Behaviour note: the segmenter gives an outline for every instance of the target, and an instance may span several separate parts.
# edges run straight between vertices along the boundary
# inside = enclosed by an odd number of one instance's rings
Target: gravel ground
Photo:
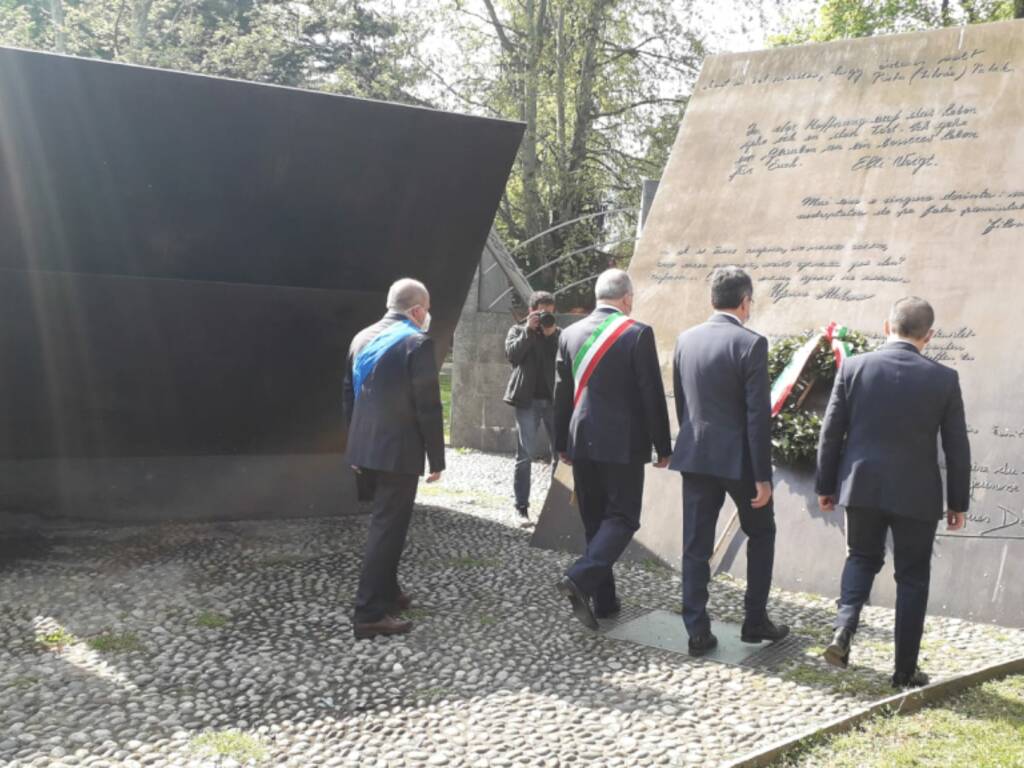
[[[401,576],[416,600],[414,632],[404,637],[355,643],[348,615],[366,529],[365,517],[52,531],[37,552],[26,550],[0,570],[0,764],[7,766],[235,766],[243,764],[302,766],[714,765],[811,725],[860,708],[869,700],[889,694],[892,611],[867,608],[851,671],[838,673],[817,659],[834,609],[827,598],[778,592],[772,612],[808,639],[804,655],[772,668],[732,667],[611,640],[579,627],[551,586],[571,557],[531,548],[510,502],[512,461],[508,457],[453,451],[444,482],[422,489]],[[931,617],[927,626],[922,666],[949,675],[1016,655],[1024,648],[1024,632]],[[679,576],[658,566],[622,564],[619,593],[630,606],[679,610]],[[711,587],[716,619],[739,620],[743,584],[719,577]],[[548,471],[535,465],[535,509],[539,510]]]

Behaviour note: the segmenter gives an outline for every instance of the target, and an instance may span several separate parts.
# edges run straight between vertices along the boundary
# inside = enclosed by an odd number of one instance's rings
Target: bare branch
[[[506,29],[498,17],[494,6],[492,0],[483,0],[489,14],[491,22],[497,34],[503,48],[510,53],[515,54],[516,48],[507,35]]]
[[[120,26],[124,11],[125,11],[127,0],[121,0],[115,20],[113,30],[113,48],[115,56],[120,56]]]
[[[681,97],[654,97],[629,104],[617,109],[596,113],[595,118],[618,116],[643,106],[667,103],[685,103],[687,98]]]
[[[420,57],[414,56],[414,60],[418,62],[430,76],[432,76],[444,89],[463,103],[478,109],[483,110],[489,115],[497,117],[502,117],[494,108],[487,104],[474,100],[462,93],[452,84],[445,80],[443,76],[426,61]]]

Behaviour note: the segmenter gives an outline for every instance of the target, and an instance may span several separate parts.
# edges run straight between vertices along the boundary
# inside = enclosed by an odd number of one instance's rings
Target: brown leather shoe
[[[380,635],[398,635],[407,633],[413,628],[413,622],[396,618],[392,616],[386,616],[375,622],[357,623],[353,625],[355,639],[368,639]]]
[[[408,593],[400,592],[396,600],[396,606],[401,611],[409,610],[413,604],[412,598]]]

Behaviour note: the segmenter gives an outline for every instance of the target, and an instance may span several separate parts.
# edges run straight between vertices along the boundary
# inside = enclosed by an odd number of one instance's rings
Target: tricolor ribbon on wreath
[[[771,391],[772,417],[776,416],[782,409],[816,349],[823,338],[829,342],[835,359],[837,371],[842,363],[851,353],[851,344],[845,340],[849,332],[848,328],[833,321],[820,332],[814,335],[798,349],[789,362],[773,383]]]

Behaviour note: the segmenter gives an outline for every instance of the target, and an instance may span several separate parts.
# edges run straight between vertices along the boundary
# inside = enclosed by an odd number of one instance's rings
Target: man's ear
[[[929,330],[923,340],[923,345],[927,344],[931,341],[934,336],[935,331],[934,328]]]
[[[891,328],[890,323],[888,319],[886,319],[883,324],[883,334],[887,337],[891,335]]]

